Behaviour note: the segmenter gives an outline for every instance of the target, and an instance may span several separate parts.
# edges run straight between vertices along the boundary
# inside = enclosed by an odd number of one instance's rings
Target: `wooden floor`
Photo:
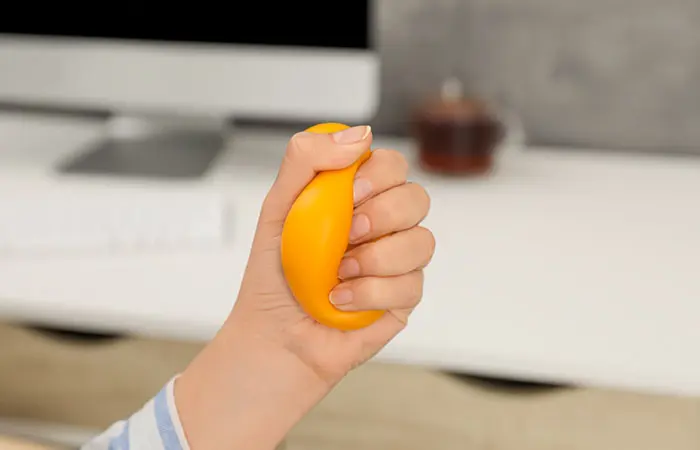
[[[647,395],[591,389],[566,389],[537,392],[492,389],[419,368],[378,364],[369,364],[353,373],[289,435],[286,450],[585,450],[697,450],[700,446],[700,400]],[[148,340],[127,339],[97,343],[62,341],[20,328],[0,325],[0,417],[29,418],[88,427],[103,427],[137,409],[198,352],[198,345]],[[0,450],[12,448],[0,438]]]

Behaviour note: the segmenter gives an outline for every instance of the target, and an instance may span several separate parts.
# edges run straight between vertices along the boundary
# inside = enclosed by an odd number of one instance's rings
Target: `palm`
[[[398,319],[403,315],[398,311],[390,311],[376,323],[364,329],[348,332],[332,329],[318,323],[304,312],[290,291],[281,269],[279,236],[274,225],[264,226],[260,225],[242,287],[237,307],[246,309],[250,312],[260,312],[259,330],[274,339],[283,339],[286,345],[300,360],[326,379],[337,379],[372,356],[403,328],[404,324]],[[256,299],[248,304],[248,299]]]

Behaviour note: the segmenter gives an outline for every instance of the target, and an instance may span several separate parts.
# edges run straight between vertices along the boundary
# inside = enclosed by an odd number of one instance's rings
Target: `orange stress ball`
[[[284,274],[291,291],[305,312],[318,322],[329,327],[346,331],[359,329],[370,325],[382,316],[383,311],[341,311],[331,304],[329,297],[331,291],[339,283],[338,272],[340,263],[347,249],[354,209],[353,192],[354,177],[358,169],[371,155],[369,147],[358,160],[347,168],[319,173],[304,189],[294,203],[285,221],[281,238],[281,258]],[[350,127],[337,123],[326,123],[313,126],[305,131],[321,134],[337,132]]]

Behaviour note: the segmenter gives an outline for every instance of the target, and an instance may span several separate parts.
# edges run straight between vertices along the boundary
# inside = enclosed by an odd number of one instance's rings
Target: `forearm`
[[[175,387],[175,397],[178,411],[188,442],[193,450],[205,449],[210,450],[222,449],[273,450],[289,431],[331,388],[292,354],[271,343],[255,337],[234,326],[226,325],[177,380]]]
[[[116,423],[103,433],[83,446],[81,450],[125,450],[131,448],[174,450],[224,449],[273,450],[289,431],[332,387],[305,366],[292,354],[261,340],[246,338],[226,325],[219,334],[178,378],[170,382],[140,410],[127,419]]]

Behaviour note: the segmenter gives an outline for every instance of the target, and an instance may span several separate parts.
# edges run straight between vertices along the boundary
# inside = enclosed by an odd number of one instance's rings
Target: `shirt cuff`
[[[174,395],[174,385],[177,379],[177,376],[168,382],[162,390],[157,395],[154,400],[154,410],[156,422],[159,434],[165,450],[190,450],[178,413]]]
[[[174,383],[178,377],[173,377],[161,390],[157,395],[146,403],[143,408],[126,420],[116,423],[104,433],[81,447],[82,450],[190,450],[178,414],[174,397]]]

